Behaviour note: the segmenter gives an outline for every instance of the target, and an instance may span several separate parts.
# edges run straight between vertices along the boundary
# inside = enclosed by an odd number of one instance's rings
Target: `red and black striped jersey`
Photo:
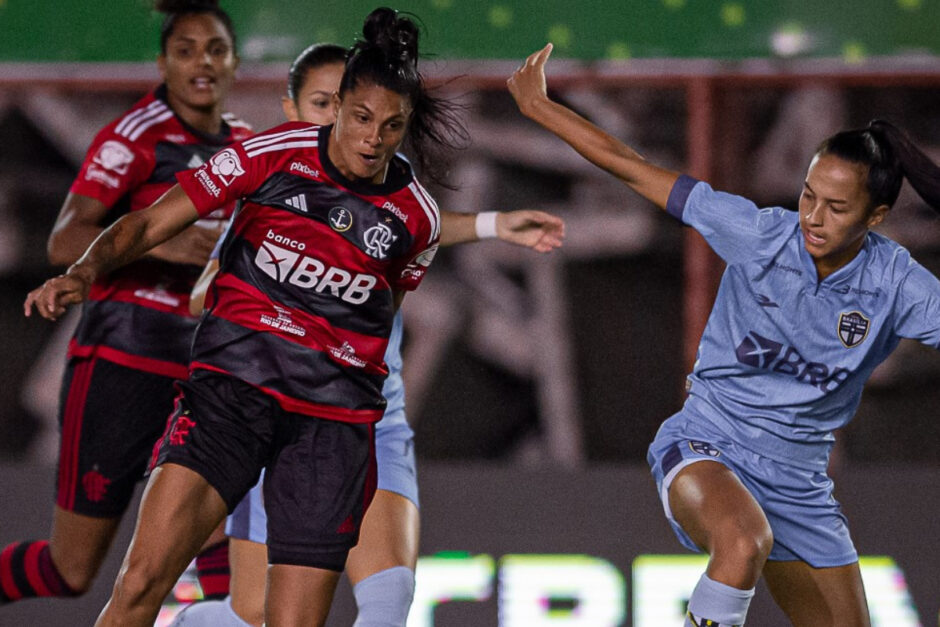
[[[95,281],[83,307],[82,318],[70,345],[70,355],[85,356],[95,354],[120,364],[150,372],[183,378],[187,375],[190,345],[197,322],[188,312],[189,295],[201,267],[143,258]],[[166,86],[161,86],[138,102],[128,111],[102,129],[95,137],[70,192],[99,200],[110,209],[106,222],[110,222],[127,213],[148,207],[176,183],[175,173],[200,166],[222,148],[252,135],[250,128],[230,114],[225,114],[219,135],[208,135],[191,127],[176,115],[166,102]],[[232,214],[229,205],[207,217],[207,227]]]
[[[226,372],[264,390],[290,411],[346,422],[374,422],[381,418],[385,403],[380,390],[388,371],[383,358],[394,318],[394,292],[417,288],[438,246],[441,216],[433,199],[414,177],[406,160],[396,156],[390,164],[384,183],[375,184],[349,180],[328,159],[330,129],[292,121],[219,152],[199,169],[177,175],[181,185],[203,216],[234,199],[243,201],[221,249],[220,269],[207,298],[207,309],[194,339],[192,368]]]

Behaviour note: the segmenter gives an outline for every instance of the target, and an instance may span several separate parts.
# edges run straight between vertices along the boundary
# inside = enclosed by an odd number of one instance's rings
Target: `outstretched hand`
[[[530,248],[538,252],[549,252],[561,246],[564,235],[564,223],[561,218],[541,211],[531,210],[518,210],[509,212],[501,212],[497,215],[496,224],[498,237],[503,241]]]
[[[65,274],[49,279],[41,286],[29,292],[24,303],[24,315],[30,317],[34,303],[37,311],[44,318],[54,321],[60,317],[70,305],[83,302],[87,297],[92,281],[79,272],[70,271]]]
[[[528,56],[525,63],[519,67],[507,81],[508,88],[521,112],[527,116],[535,104],[548,99],[544,71],[544,67],[553,49],[553,44],[549,43],[544,48]]]

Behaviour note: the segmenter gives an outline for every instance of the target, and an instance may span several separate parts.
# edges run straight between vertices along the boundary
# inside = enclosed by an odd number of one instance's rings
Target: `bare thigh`
[[[265,591],[268,566],[266,545],[237,538],[229,538],[230,550],[231,582],[230,587],[232,607],[236,614],[244,621],[259,627],[264,621]]]
[[[319,627],[325,624],[340,573],[335,571],[303,566],[276,564],[268,568],[268,583],[265,613],[265,626],[270,627]]]
[[[749,589],[754,587],[772,547],[773,539],[769,524],[763,511],[755,499],[734,473],[721,463],[705,460],[688,465],[677,474],[669,489],[669,505],[675,519],[692,540],[710,555],[707,573],[711,579],[739,589]]]
[[[814,568],[804,562],[796,561],[770,561],[765,564],[763,574],[773,598],[784,611],[795,627],[870,627],[870,620],[861,575],[858,563],[838,567],[824,568]]]
[[[98,626],[111,625],[123,627],[152,625],[163,600],[199,549],[226,514],[226,506],[218,492],[199,474],[185,467],[168,463],[159,467],[153,471],[143,497],[133,538],[123,563],[110,600],[99,617]]]

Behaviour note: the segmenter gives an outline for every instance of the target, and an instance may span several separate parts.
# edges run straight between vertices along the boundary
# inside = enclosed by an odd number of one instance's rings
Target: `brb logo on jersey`
[[[388,250],[397,237],[387,225],[379,223],[365,231],[363,237],[367,250],[367,254],[377,259],[385,259],[387,255]]]
[[[853,348],[861,344],[867,336],[870,325],[870,319],[866,317],[857,311],[840,314],[838,326],[838,335],[843,344],[847,348]]]
[[[753,331],[736,347],[736,356],[739,362],[746,365],[794,377],[799,381],[817,387],[824,392],[831,392],[847,379],[850,373],[848,369],[840,367],[831,367],[822,363],[808,361],[794,348],[764,337]]]
[[[276,281],[285,282],[306,289],[313,289],[319,293],[329,290],[334,296],[352,304],[361,304],[368,300],[372,289],[377,283],[376,277],[365,274],[353,274],[343,269],[326,265],[316,258],[300,254],[306,247],[305,243],[275,233],[269,229],[266,236],[267,241],[261,243],[256,254],[255,263],[258,268]],[[276,245],[272,241],[287,247]]]
[[[245,170],[242,167],[237,153],[232,148],[227,148],[214,155],[210,160],[211,169],[213,174],[217,176],[226,186],[231,185],[232,181],[239,176],[245,174]]]
[[[93,161],[105,169],[120,175],[126,174],[130,165],[134,159],[134,153],[122,143],[114,140],[108,140],[102,144],[95,156]]]

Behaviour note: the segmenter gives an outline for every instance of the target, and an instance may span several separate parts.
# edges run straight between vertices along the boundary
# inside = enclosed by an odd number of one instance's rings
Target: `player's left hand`
[[[518,210],[509,212],[501,212],[497,215],[496,222],[497,236],[503,241],[530,248],[538,252],[549,252],[561,246],[565,233],[564,221],[558,217],[541,211],[531,210]]]

